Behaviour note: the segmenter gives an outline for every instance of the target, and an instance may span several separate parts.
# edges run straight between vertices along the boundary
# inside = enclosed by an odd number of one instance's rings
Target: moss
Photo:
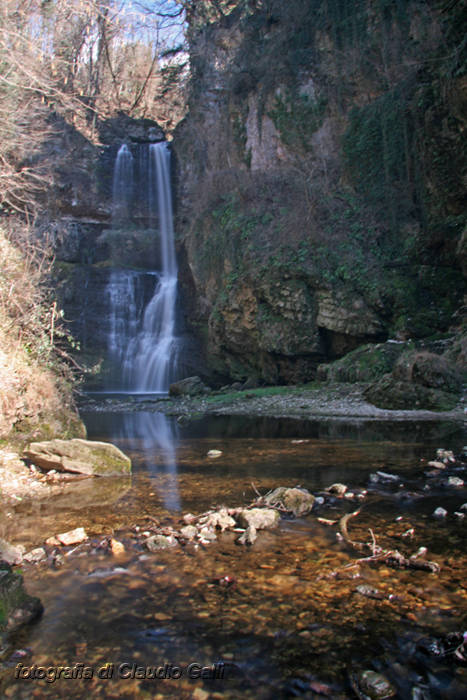
[[[326,104],[325,98],[314,99],[300,94],[295,90],[289,89],[285,95],[277,95],[272,108],[268,113],[280,135],[282,143],[298,151],[310,151],[312,147],[312,136],[322,126]]]

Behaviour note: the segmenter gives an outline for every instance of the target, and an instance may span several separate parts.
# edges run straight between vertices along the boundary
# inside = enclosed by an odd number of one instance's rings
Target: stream
[[[450,633],[467,630],[465,520],[453,515],[467,500],[467,488],[450,486],[425,474],[439,447],[461,455],[466,436],[459,424],[446,422],[306,421],[221,416],[179,421],[154,412],[133,410],[127,413],[104,411],[82,414],[90,439],[113,441],[133,459],[133,474],[130,478],[88,479],[67,485],[61,494],[46,500],[19,504],[4,533],[13,539],[20,518],[21,537],[27,548],[40,546],[48,536],[83,526],[92,544],[69,549],[58,568],[49,562],[23,567],[28,593],[41,597],[45,610],[41,620],[16,636],[10,674],[3,695],[12,698],[207,698],[354,697],[349,678],[365,668],[383,673],[403,699],[466,698],[467,667],[450,656],[430,655],[426,646]],[[335,520],[358,507],[349,499],[336,498],[301,519],[282,518],[279,528],[261,532],[251,548],[235,544],[236,532],[221,533],[213,544],[179,546],[150,553],[142,544],[141,534],[155,523],[180,526],[180,517],[187,512],[198,514],[214,506],[245,505],[274,487],[300,485],[316,494],[337,481],[353,489],[368,489],[359,514],[349,525],[351,536],[360,541],[369,539],[368,528],[383,546],[397,548],[408,557],[423,545],[442,570],[436,574],[369,563],[354,564],[358,556],[336,538],[337,527],[319,522],[316,517]],[[379,470],[401,477],[397,484],[372,484],[369,475]],[[117,557],[101,543],[111,534],[126,547]],[[56,677],[59,666],[72,667],[71,677]],[[449,512],[442,520],[431,515],[439,505]],[[358,586],[379,592],[376,598],[359,593]],[[213,449],[223,452],[216,460],[206,456]],[[43,667],[48,678],[30,677]]]

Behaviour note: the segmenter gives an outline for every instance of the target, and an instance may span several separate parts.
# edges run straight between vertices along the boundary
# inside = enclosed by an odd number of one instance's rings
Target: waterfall
[[[138,174],[139,200],[145,200],[145,210],[149,228],[154,232],[154,240],[157,229],[160,248],[160,270],[149,273],[125,270],[113,270],[110,275],[107,290],[110,323],[107,335],[107,343],[110,359],[118,369],[119,379],[116,387],[113,379],[111,388],[144,393],[166,393],[175,371],[177,362],[177,340],[175,336],[175,317],[177,290],[177,269],[175,253],[171,186],[170,177],[170,151],[166,142],[139,147],[136,168],[131,153],[127,145],[122,145],[117,154],[114,171],[113,190],[113,226],[122,229],[122,223],[131,224],[135,194],[134,181],[135,169]],[[148,294],[148,278],[152,280]]]
[[[161,252],[161,270],[155,293],[145,309],[140,331],[129,348],[130,364],[131,385],[139,392],[168,392],[170,380],[176,367],[177,345],[175,335],[175,309],[177,290],[177,270],[175,254],[171,187],[170,178],[170,153],[166,142],[149,145],[148,174],[148,199],[150,222],[154,223],[158,217]]]
[[[112,219],[113,225],[117,225],[129,220],[131,213],[134,185],[134,168],[133,157],[130,150],[126,144],[122,144],[117,154],[114,170],[113,180],[112,201]]]

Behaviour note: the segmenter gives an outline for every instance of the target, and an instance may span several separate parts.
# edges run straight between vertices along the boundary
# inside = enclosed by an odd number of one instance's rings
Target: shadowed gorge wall
[[[200,13],[191,15],[190,31],[192,80],[188,115],[176,131],[174,145],[178,166],[177,229],[182,250],[181,276],[189,302],[189,323],[203,341],[213,375],[243,379],[250,376],[269,382],[312,379],[317,362],[344,354],[361,343],[388,338],[426,337],[460,324],[460,316],[452,318],[462,305],[465,262],[465,129],[467,94],[465,51],[465,14],[462,2],[361,0],[351,3],[334,0],[271,2],[239,2],[234,10],[216,22],[207,23]]]

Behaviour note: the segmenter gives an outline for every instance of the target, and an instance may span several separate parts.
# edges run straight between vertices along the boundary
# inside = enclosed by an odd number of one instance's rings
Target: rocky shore
[[[225,415],[263,416],[268,417],[310,419],[320,418],[341,419],[400,420],[444,420],[463,421],[467,417],[463,399],[451,411],[436,411],[422,410],[414,406],[413,410],[393,410],[378,408],[365,399],[364,392],[368,385],[364,383],[317,383],[282,387],[270,387],[251,389],[214,391],[193,396],[166,397],[153,399],[120,397],[95,398],[91,396],[81,396],[80,407],[82,411],[96,412],[105,411],[123,412],[130,411],[155,411],[182,418],[200,414]]]

